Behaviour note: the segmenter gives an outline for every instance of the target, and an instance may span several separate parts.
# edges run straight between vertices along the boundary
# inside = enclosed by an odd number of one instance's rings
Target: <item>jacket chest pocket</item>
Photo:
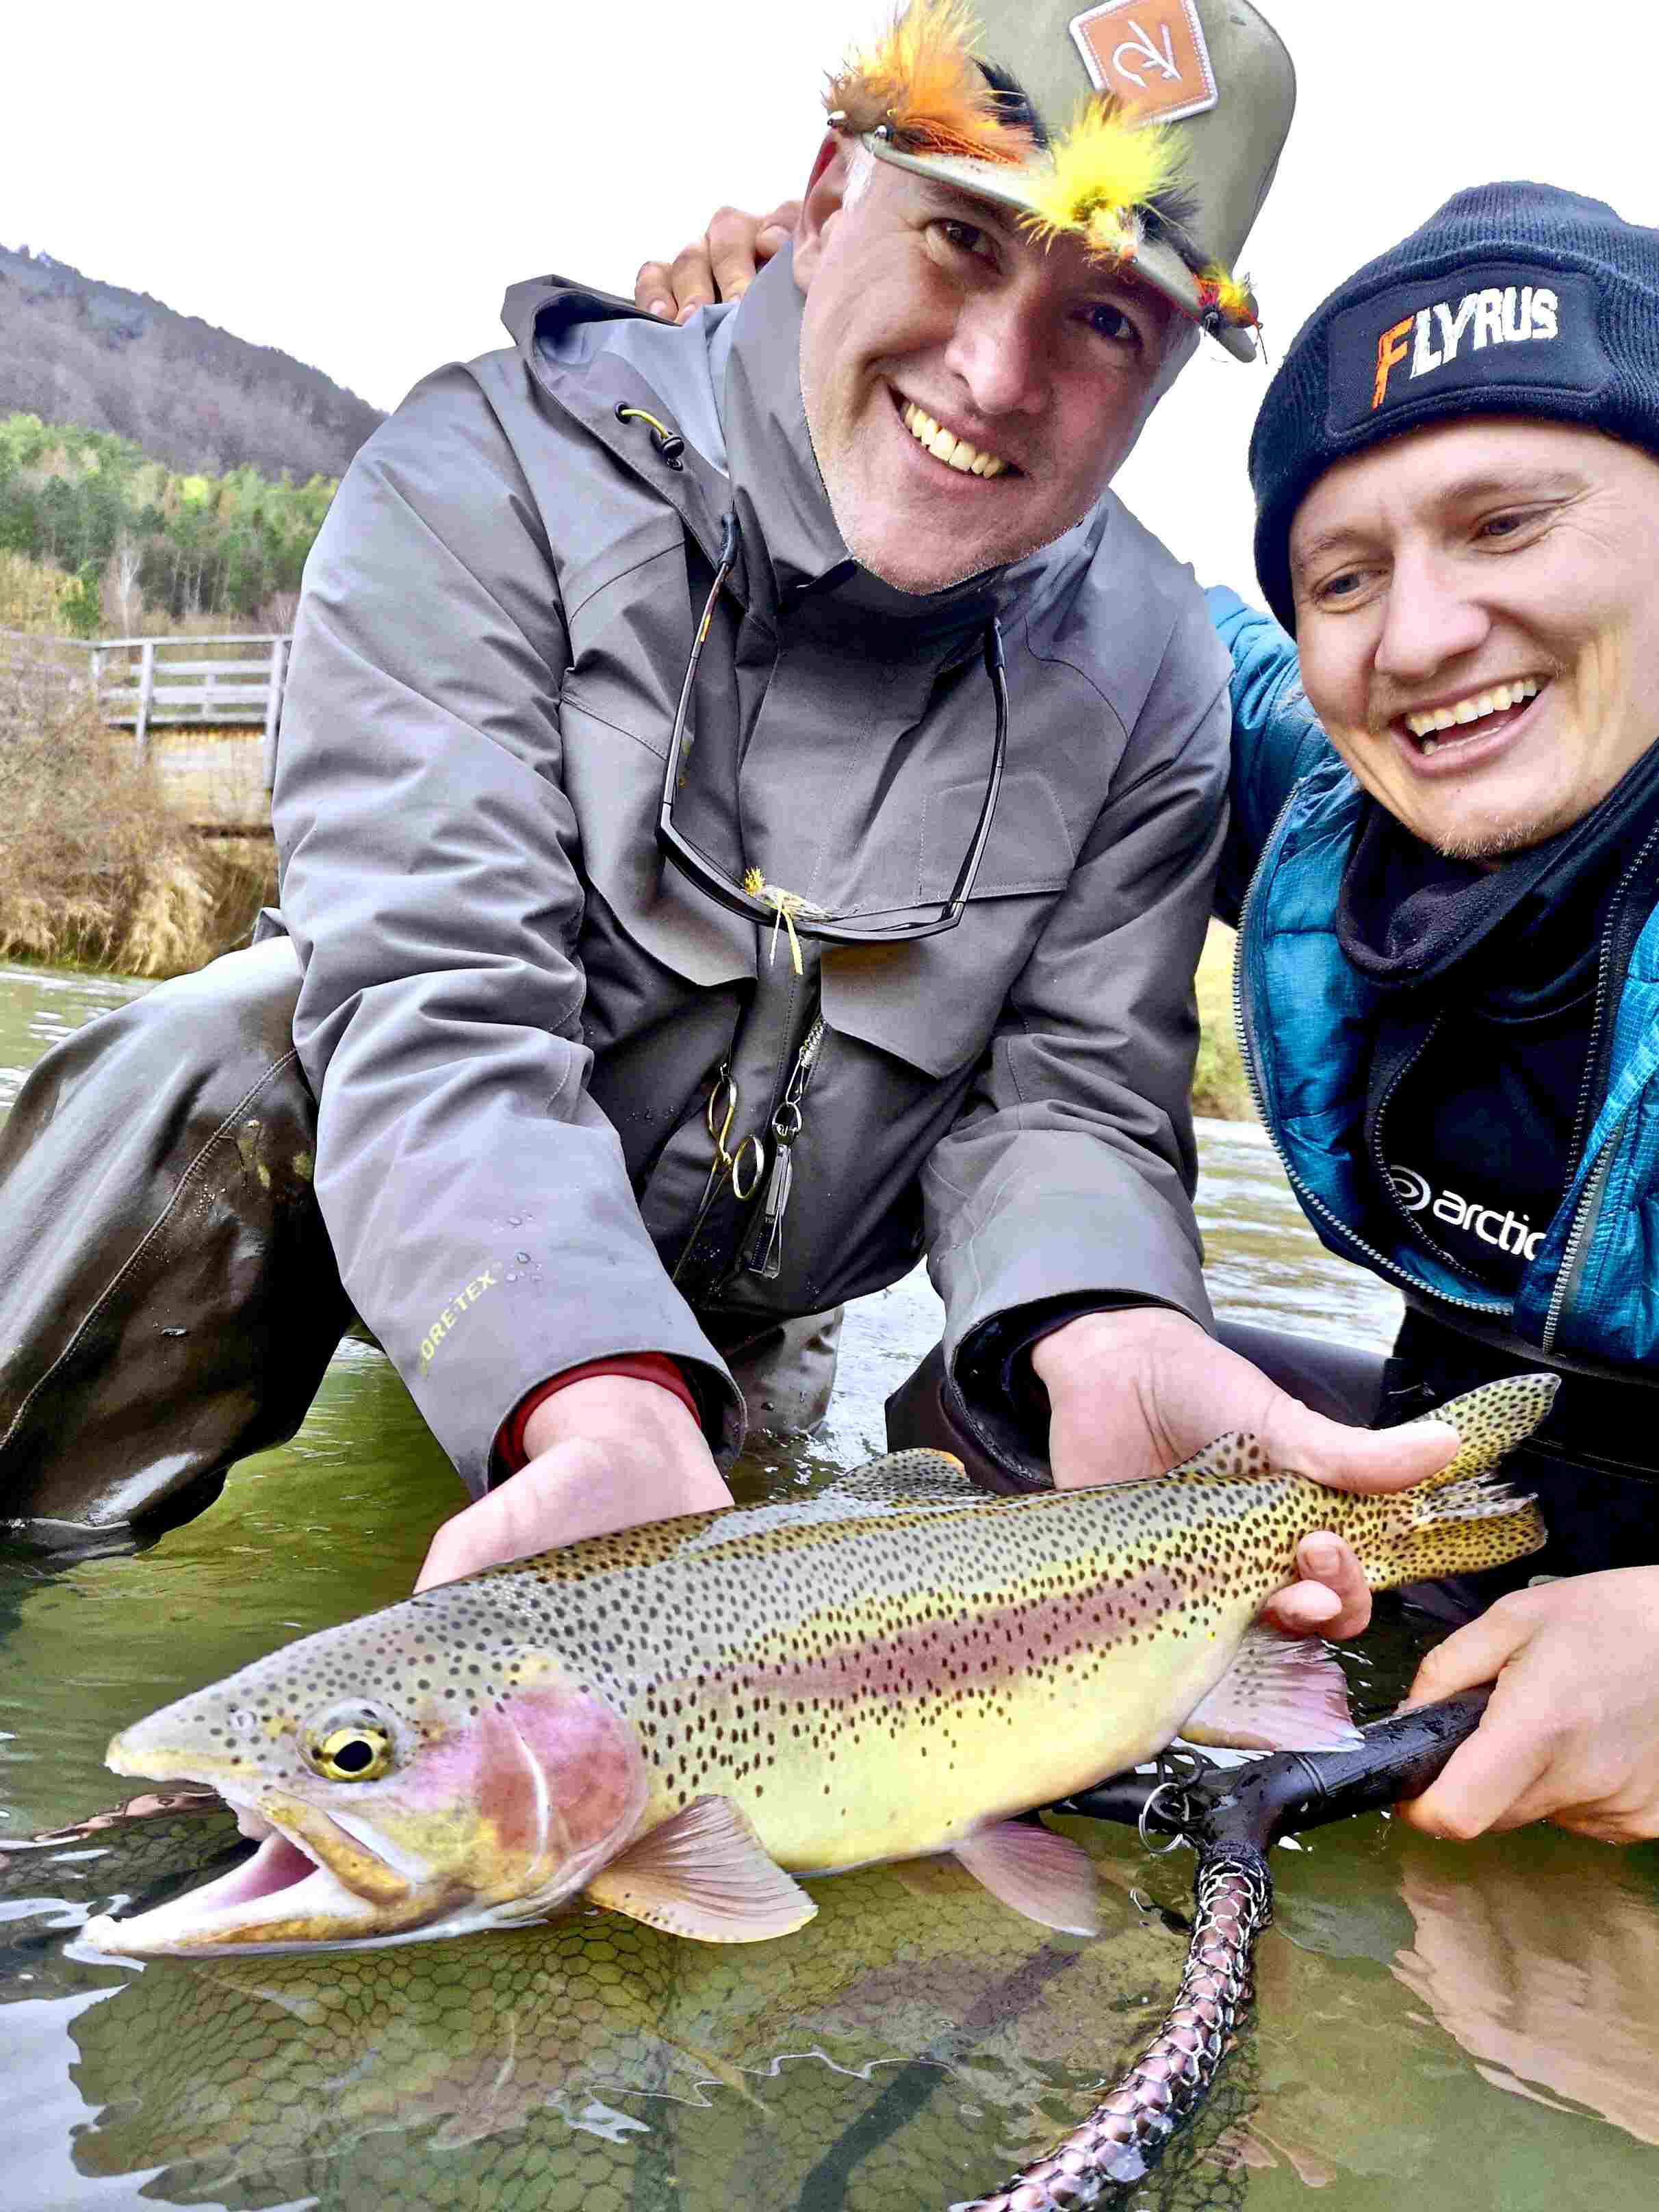
[[[983,859],[961,919],[953,929],[927,939],[882,945],[827,948],[823,967],[823,1012],[830,1029],[878,1048],[933,1078],[944,1077],[979,1058],[994,1036],[1010,991],[1027,963],[1055,900],[1070,881],[1074,848],[1048,780],[1035,770],[1006,775]],[[951,895],[973,839],[986,787],[981,779],[949,785],[927,794],[921,810],[915,901],[919,907],[943,903]]]

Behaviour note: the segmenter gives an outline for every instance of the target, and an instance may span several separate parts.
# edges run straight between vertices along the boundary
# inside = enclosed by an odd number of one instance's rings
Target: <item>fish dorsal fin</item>
[[[930,1449],[912,1449],[884,1455],[838,1475],[811,1501],[844,1504],[848,1502],[890,1508],[939,1507],[955,1509],[994,1502],[990,1494],[971,1483],[960,1460],[949,1454]]]
[[[1163,1476],[1150,1480],[1176,1482],[1183,1478],[1246,1482],[1261,1480],[1274,1473],[1266,1449],[1253,1431],[1237,1431],[1224,1434]]]
[[[1318,1638],[1289,1638],[1258,1623],[1249,1629],[1231,1667],[1180,1728],[1182,1738],[1200,1744],[1263,1752],[1334,1749],[1359,1740],[1350,1717],[1345,1675]]]
[[[708,1517],[707,1526],[680,1547],[684,1552],[710,1550],[748,1537],[858,1521],[889,1518],[898,1513],[931,1513],[1008,1504],[971,1484],[959,1462],[942,1452],[915,1450],[886,1455],[839,1474],[805,1499],[789,1498],[756,1507],[738,1506]]]
[[[1091,1861],[1077,1844],[1038,1823],[1012,1819],[987,1828],[954,1845],[956,1857],[1000,1901],[1040,1925],[1090,1936],[1098,1932],[1097,1879]]]
[[[595,1903],[668,1932],[709,1942],[738,1942],[757,1941],[792,1931],[815,1915],[814,1900],[768,1855],[746,1816],[729,1798],[702,1796],[647,1832],[586,1883],[586,1893]]]

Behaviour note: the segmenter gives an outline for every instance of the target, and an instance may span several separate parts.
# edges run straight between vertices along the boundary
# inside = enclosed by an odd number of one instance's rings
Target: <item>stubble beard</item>
[[[947,549],[940,547],[940,565],[921,581],[913,574],[897,574],[863,526],[857,498],[840,494],[825,471],[808,422],[815,465],[838,531],[849,554],[867,573],[895,590],[916,598],[933,597],[979,578],[992,576],[1042,552],[1084,521],[1099,501],[1093,501],[1063,522],[1048,529],[1019,533],[1006,544],[996,546],[969,559],[951,560]]]
[[[963,562],[952,562],[941,548],[941,568],[922,580],[896,572],[862,526],[858,499],[832,481],[833,472],[825,470],[809,394],[804,359],[801,368],[803,412],[813,465],[838,532],[849,555],[868,574],[896,591],[921,599],[937,596],[983,576],[990,576],[1043,551],[1085,520],[1104,495],[1104,489],[1060,526],[1042,532],[1020,533],[1010,545]]]
[[[1539,815],[1487,830],[1457,831],[1431,841],[1433,849],[1445,858],[1474,863],[1497,863],[1533,848],[1570,827],[1589,811],[1568,797]]]
[[[989,578],[1041,552],[1074,526],[1069,523],[1052,534],[1021,539],[1006,550],[998,549],[988,556],[969,561],[964,565],[949,564],[922,580],[896,574],[866,541],[854,518],[845,520],[836,512],[836,525],[852,557],[869,574],[895,590],[919,599],[937,596],[981,577]],[[830,495],[831,511],[836,513],[836,501]]]

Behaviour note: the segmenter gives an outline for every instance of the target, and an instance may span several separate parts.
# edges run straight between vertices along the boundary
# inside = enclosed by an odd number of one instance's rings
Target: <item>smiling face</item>
[[[1159,295],[1124,278],[1066,238],[1042,247],[1023,231],[1014,214],[883,162],[851,205],[842,205],[851,155],[834,137],[827,141],[809,190],[793,267],[806,295],[800,351],[801,386],[815,454],[839,531],[853,556],[871,572],[905,592],[930,593],[1034,552],[1084,519],[1131,447],[1152,405],[1186,356],[1188,328]]]
[[[1334,466],[1313,487],[1297,514],[1289,547],[1303,683],[1332,740],[1363,785],[1414,835],[1443,852],[1488,860],[1534,845],[1591,811],[1659,735],[1659,463],[1640,450],[1573,425],[1519,418],[1481,418],[1414,431]]]

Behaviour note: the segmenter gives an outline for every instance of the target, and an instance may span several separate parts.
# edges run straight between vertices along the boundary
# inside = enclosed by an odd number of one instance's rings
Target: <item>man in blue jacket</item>
[[[1426,1661],[1416,1689],[1429,1697],[1500,1676],[1487,1721],[1410,1816],[1425,1828],[1467,1835],[1543,1816],[1614,1841],[1659,1834],[1659,233],[1625,223],[1606,205],[1537,185],[1468,191],[1335,292],[1306,325],[1268,391],[1251,444],[1258,571],[1279,623],[1216,592],[1211,607],[1235,660],[1234,816],[1222,907],[1239,925],[1240,1028],[1253,1089],[1294,1188],[1323,1242],[1402,1288],[1407,1311],[1390,1360],[1330,1376],[1325,1409],[1388,1425],[1496,1374],[1548,1364],[1566,1382],[1522,1472],[1551,1528],[1545,1554],[1440,1594],[1460,1618],[1507,1592]]]
[[[1256,1104],[1321,1240],[1402,1289],[1407,1310],[1391,1358],[1223,1323],[1217,1334],[1260,1372],[1325,1415],[1387,1427],[1500,1375],[1549,1366],[1565,1379],[1551,1417],[1516,1469],[1547,1519],[1547,1549],[1513,1566],[1413,1593],[1461,1628],[1425,1659],[1413,1691],[1422,1700],[1498,1679],[1484,1724],[1406,1817],[1427,1832],[1469,1836],[1542,1818],[1613,1842],[1659,1836],[1659,232],[1630,226],[1603,204],[1544,185],[1504,185],[1465,192],[1328,298],[1301,332],[1267,392],[1251,443],[1258,570],[1277,622],[1218,589],[1211,611],[1234,659],[1233,816],[1217,905],[1238,928],[1240,1037]],[[914,1377],[890,1409],[900,1437],[968,1425],[933,1370]],[[1353,1633],[1370,1610],[1346,1547],[1328,1580],[1345,1601],[1331,1632]]]

